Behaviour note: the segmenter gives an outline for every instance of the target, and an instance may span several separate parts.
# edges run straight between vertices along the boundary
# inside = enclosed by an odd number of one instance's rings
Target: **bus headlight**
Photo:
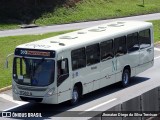
[[[18,92],[14,85],[12,85],[13,92],[16,94],[18,94]]]
[[[49,97],[49,96],[53,95],[53,94],[55,90],[55,88],[53,88],[49,90],[45,96]]]

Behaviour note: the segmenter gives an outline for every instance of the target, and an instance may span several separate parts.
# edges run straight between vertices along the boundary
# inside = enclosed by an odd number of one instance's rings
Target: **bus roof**
[[[58,52],[62,51],[66,49],[74,49],[84,45],[84,46],[88,44],[95,43],[108,39],[108,40],[120,35],[124,35],[151,27],[152,25],[152,23],[139,21],[114,21],[116,22],[112,22],[96,26],[85,29],[80,30],[64,34],[52,37],[45,39],[32,42],[24,44],[17,46],[17,48],[31,49],[46,50],[53,50]]]

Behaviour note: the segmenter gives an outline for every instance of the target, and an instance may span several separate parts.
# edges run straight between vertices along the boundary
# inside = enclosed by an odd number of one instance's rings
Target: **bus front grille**
[[[18,88],[22,90],[37,91],[46,91],[47,89],[48,88],[37,87],[25,86],[17,85]]]

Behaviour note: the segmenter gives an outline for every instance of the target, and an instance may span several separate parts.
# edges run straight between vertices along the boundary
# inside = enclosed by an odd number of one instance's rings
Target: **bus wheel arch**
[[[73,105],[77,104],[79,100],[83,93],[83,89],[82,84],[83,83],[79,82],[75,84],[72,91],[72,93],[71,97],[72,95],[71,100],[71,105]]]
[[[123,87],[127,87],[129,85],[131,74],[131,69],[129,65],[128,65],[124,67],[122,74],[122,79],[121,83]]]

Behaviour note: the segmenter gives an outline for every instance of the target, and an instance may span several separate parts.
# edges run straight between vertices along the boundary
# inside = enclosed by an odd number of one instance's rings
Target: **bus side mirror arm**
[[[61,68],[63,71],[66,67],[66,61],[62,60],[61,63]]]
[[[5,67],[6,68],[8,68],[8,58],[14,54],[15,53],[10,53],[12,54],[8,54],[6,58]]]
[[[5,65],[6,70],[8,67],[8,60],[6,60]]]

